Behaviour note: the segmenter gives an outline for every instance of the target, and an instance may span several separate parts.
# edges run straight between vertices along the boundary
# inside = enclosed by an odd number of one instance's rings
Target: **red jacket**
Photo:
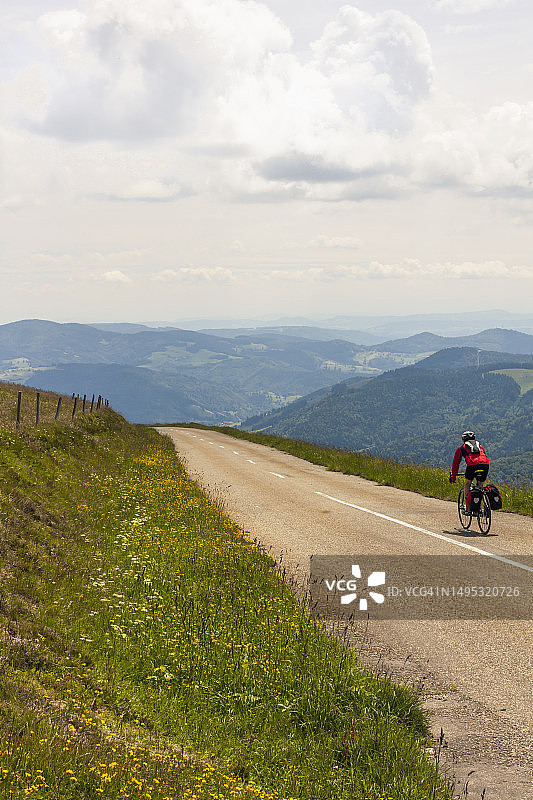
[[[465,446],[464,444],[457,448],[453,461],[452,468],[452,478],[456,478],[462,458],[464,458],[467,465],[483,466],[489,464],[489,459],[483,447],[479,443],[475,443],[479,446],[479,453],[474,453]]]

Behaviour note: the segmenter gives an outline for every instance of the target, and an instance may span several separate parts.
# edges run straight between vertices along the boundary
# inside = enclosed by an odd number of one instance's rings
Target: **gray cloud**
[[[335,182],[344,182],[351,181],[358,177],[362,177],[364,173],[357,175],[354,170],[339,165],[329,164],[320,156],[313,156],[297,152],[280,155],[266,160],[260,164],[256,165],[257,172],[263,177],[272,181],[286,181],[320,183]]]

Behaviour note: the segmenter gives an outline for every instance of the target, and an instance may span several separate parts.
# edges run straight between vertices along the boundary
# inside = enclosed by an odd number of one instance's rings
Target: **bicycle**
[[[492,516],[491,507],[487,490],[480,482],[480,476],[484,475],[483,471],[475,471],[476,486],[482,492],[481,501],[481,507],[479,511],[471,511],[467,509],[464,496],[464,488],[460,489],[458,497],[458,511],[460,523],[465,530],[469,529],[474,516],[477,517],[478,525],[480,530],[483,535],[487,535],[490,531]],[[464,476],[463,472],[458,474]]]

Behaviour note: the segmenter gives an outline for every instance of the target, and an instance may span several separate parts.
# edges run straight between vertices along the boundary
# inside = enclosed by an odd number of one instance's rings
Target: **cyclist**
[[[489,469],[489,459],[484,449],[476,439],[475,433],[471,431],[465,431],[462,435],[463,444],[457,448],[453,461],[451,474],[449,479],[451,484],[455,482],[461,461],[464,457],[466,464],[465,474],[464,495],[467,509],[469,507],[469,500],[468,496],[470,492],[472,482],[477,476],[478,484],[482,486],[487,476]]]

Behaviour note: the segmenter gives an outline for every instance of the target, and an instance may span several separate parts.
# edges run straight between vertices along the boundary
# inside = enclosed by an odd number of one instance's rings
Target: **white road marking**
[[[248,459],[248,462],[252,464],[254,464],[257,463],[252,460]]]
[[[425,534],[430,536],[450,543],[507,564],[524,570],[533,573],[533,567],[522,564],[462,542],[457,541],[448,537],[388,516],[348,502],[339,499],[315,490],[316,494],[338,503],[372,515],[399,525]]]
[[[271,472],[269,473],[279,478],[284,479],[287,477],[285,476],[277,473]]]
[[[209,444],[215,445],[214,444],[214,442],[210,441],[209,440]]]
[[[239,455],[239,452],[237,451],[233,451],[234,454]]]
[[[219,445],[220,448],[224,449],[226,448],[222,445]]]

